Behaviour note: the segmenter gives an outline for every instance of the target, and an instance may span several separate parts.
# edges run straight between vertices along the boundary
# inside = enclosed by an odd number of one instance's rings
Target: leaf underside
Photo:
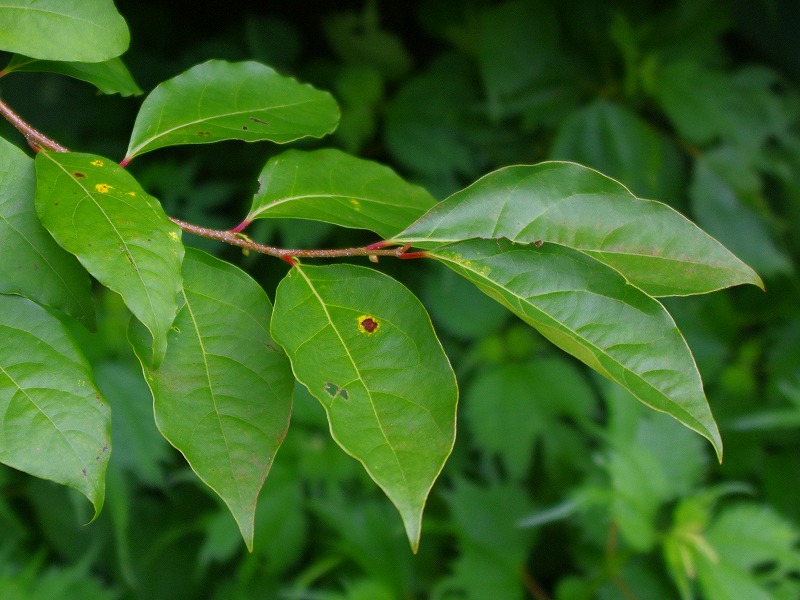
[[[431,256],[439,260],[505,306],[559,347],[625,388],[645,404],[670,415],[710,440],[720,458],[722,454],[722,442],[703,390],[699,373],[689,349],[671,317],[660,303],[626,281],[619,273],[600,262],[578,251],[554,244],[520,245],[504,240],[483,240],[477,239],[449,245],[431,251]]]
[[[3,192],[0,196],[0,247],[3,253],[3,259],[0,263],[0,293],[22,295],[36,302],[59,310],[77,319],[89,329],[95,329],[95,316],[91,293],[89,276],[74,256],[59,247],[40,222],[36,214],[34,204],[35,180],[34,161],[14,146],[0,138],[0,188]]]
[[[287,357],[272,340],[268,331],[272,307],[263,289],[242,270],[198,250],[188,249],[183,266],[184,280],[183,301],[170,333],[167,354],[158,369],[150,368],[146,359],[141,362],[153,396],[156,422],[163,436],[183,454],[196,474],[223,499],[236,520],[248,548],[252,550],[256,501],[289,425],[294,379]],[[147,332],[135,321],[131,327],[130,338],[137,353],[148,356]]]
[[[105,473],[110,454],[111,436],[110,409],[94,384],[89,364],[79,352],[63,324],[31,301],[17,296],[0,295],[0,356],[0,462],[35,476],[69,486],[81,492],[94,506],[96,519],[103,505],[105,490]]]

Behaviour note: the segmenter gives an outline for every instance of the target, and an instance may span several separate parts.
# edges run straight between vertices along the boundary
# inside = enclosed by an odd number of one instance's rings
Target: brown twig
[[[371,246],[334,249],[291,249],[281,248],[260,244],[253,241],[243,234],[230,230],[216,230],[196,225],[174,218],[169,218],[185,231],[199,236],[220,241],[252,251],[280,258],[294,264],[293,258],[332,258],[362,256],[372,257],[385,256],[390,256],[403,259],[413,259],[427,256],[426,252],[408,252],[409,245],[392,248],[375,248],[376,244]]]
[[[246,221],[233,230],[215,230],[196,225],[171,217],[169,218],[185,231],[200,236],[224,242],[248,250],[281,258],[294,266],[296,258],[331,258],[361,256],[366,256],[376,262],[378,256],[391,256],[403,259],[413,259],[427,256],[426,252],[408,252],[409,245],[391,248],[386,248],[391,243],[381,242],[364,247],[337,249],[284,249],[257,243],[239,232],[250,222]],[[69,152],[68,149],[38,131],[25,121],[0,99],[0,114],[23,134],[31,147],[36,150],[43,149],[55,152]]]
[[[23,134],[31,148],[37,149],[41,148],[55,152],[69,152],[69,150],[43,134],[31,126],[25,121],[6,104],[0,99],[0,114],[19,131]]]

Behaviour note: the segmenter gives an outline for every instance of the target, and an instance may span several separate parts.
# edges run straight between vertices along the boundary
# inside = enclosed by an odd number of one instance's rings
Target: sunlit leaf
[[[95,0],[91,2],[84,0],[6,0],[0,7],[0,50],[24,55],[39,59],[61,61],[100,62],[119,56],[128,48],[129,34],[126,22],[116,9],[112,0]]]
[[[95,318],[88,275],[75,258],[56,244],[52,237],[42,226],[36,214],[34,204],[35,178],[34,161],[14,146],[0,138],[0,246],[3,258],[0,262],[0,293],[20,294],[37,302],[57,309],[76,318],[89,328],[94,328]]]
[[[0,393],[0,462],[38,477],[51,480],[74,488],[84,494],[95,507],[95,518],[103,507],[105,490],[104,476],[110,453],[110,413],[108,405],[93,383],[90,365],[80,353],[62,323],[33,302],[17,296],[0,295]]]
[[[269,67],[255,62],[228,63],[217,59],[196,66],[156,87],[146,98],[137,116],[126,155],[126,162],[135,156],[161,147],[185,144],[203,144],[226,140],[242,140],[250,142],[266,140],[283,143],[310,136],[319,138],[334,131],[339,118],[339,110],[331,95],[278,73]]]
[[[471,240],[434,250],[431,254],[507,307],[556,345],[623,387],[648,406],[669,414],[710,441],[720,457],[722,445],[718,430],[705,397],[700,376],[687,345],[672,319],[660,303],[629,284],[617,272],[580,252],[554,244],[519,246],[505,240]]]
[[[335,149],[325,149],[312,152],[290,150],[270,159],[259,176],[260,186],[247,219],[275,217],[291,217],[323,221],[346,227],[369,229],[385,239],[397,233],[421,216],[436,203],[435,199],[421,187],[407,183],[387,166],[354,157]]]
[[[396,281],[371,269],[346,265],[322,267],[295,266],[278,286],[272,323],[272,334],[288,353],[295,375],[326,408],[333,437],[346,452],[358,459],[399,510],[413,549],[418,547],[422,512],[429,492],[451,450],[454,441],[457,392],[454,374],[432,327],[427,313],[413,294]]]
[[[286,355],[272,342],[268,330],[272,306],[263,289],[251,278],[238,268],[197,250],[189,249],[183,265],[184,283],[183,302],[169,335],[169,345],[165,359],[157,369],[149,368],[146,360],[142,361],[148,383],[153,393],[156,422],[164,437],[183,454],[197,475],[224,500],[237,522],[248,548],[252,549],[255,508],[258,495],[289,425],[294,381]],[[138,342],[145,337],[134,325],[131,337],[138,355],[148,350]]]
[[[146,325],[154,339],[151,361],[156,364],[162,359],[166,348],[166,334],[176,314],[178,293],[181,286],[180,267],[184,252],[179,228],[168,219],[158,201],[145,193],[133,177],[110,160],[91,154],[39,152],[36,161],[37,185],[35,201],[37,213],[43,224],[63,248],[76,255],[85,268],[104,285],[120,294],[134,315]]]
[[[34,59],[20,55],[15,55],[3,71],[6,74],[14,72],[47,72],[61,74],[93,84],[104,94],[119,94],[123,96],[139,95],[143,92],[138,86],[124,63],[120,58],[114,58],[98,63],[49,61]]]
[[[620,272],[632,283],[651,295],[660,296],[705,293],[741,283],[762,284],[758,275],[712,238],[667,205],[654,201],[636,198],[621,184],[591,169],[573,163],[547,162],[536,165],[507,167],[491,173],[440,203],[394,239],[403,243],[456,242],[471,238],[505,238],[522,243],[552,242],[578,250],[607,264]]]

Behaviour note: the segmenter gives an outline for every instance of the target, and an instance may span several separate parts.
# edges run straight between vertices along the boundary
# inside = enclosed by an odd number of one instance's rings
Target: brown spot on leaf
[[[358,324],[359,330],[365,333],[370,334],[375,333],[380,326],[379,322],[373,317],[369,315],[363,315],[358,318]]]
[[[250,121],[251,121],[266,125],[269,125],[269,123],[263,120],[256,117],[251,116],[250,118],[249,116]]]
[[[340,397],[344,400],[348,400],[349,396],[348,392],[344,389],[331,382],[327,382],[324,387],[325,391],[333,398]]]
[[[85,178],[86,176],[85,174],[77,171],[72,173],[72,175],[76,178]]]
[[[198,131],[197,134],[198,136],[203,137],[208,137],[212,135],[212,133],[207,131]]]
[[[541,240],[537,240],[535,241],[534,242],[534,246],[538,248],[542,246],[544,242]]]

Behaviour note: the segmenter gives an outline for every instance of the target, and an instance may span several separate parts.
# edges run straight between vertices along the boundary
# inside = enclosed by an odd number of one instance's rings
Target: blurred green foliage
[[[562,354],[459,279],[433,264],[409,276],[398,263],[382,265],[423,297],[460,379],[462,398],[457,446],[429,500],[419,555],[410,554],[397,513],[357,465],[332,443],[322,408],[299,386],[291,428],[259,500],[254,553],[246,553],[232,518],[155,430],[149,396],[124,336],[129,314],[115,295],[101,294],[98,333],[74,332],[85,340],[99,385],[113,405],[115,450],[109,467],[107,508],[93,525],[87,502],[71,491],[0,466],[0,599],[214,599],[277,598],[318,600],[495,599],[792,599],[800,597],[800,292],[796,273],[800,248],[800,69],[796,43],[800,11],[792,0],[635,2],[430,0],[404,3],[366,2],[297,2],[274,8],[255,3],[178,9],[177,5],[116,2],[132,30],[132,48],[123,58],[143,90],[207,58],[259,60],[334,92],[344,114],[332,141],[346,151],[387,162],[441,198],[496,167],[559,158],[590,165],[625,183],[638,196],[664,200],[693,219],[764,276],[768,292],[742,288],[667,304],[693,349],[727,448],[721,467],[698,436],[642,406]],[[139,159],[130,169],[170,214],[211,227],[233,227],[247,211],[257,174],[274,147],[224,145],[171,150]],[[138,100],[96,96],[91,86],[56,75],[20,72],[3,80],[3,97],[39,128],[69,147],[122,158]],[[346,246],[371,241],[362,234],[307,222],[268,221],[255,224],[250,237],[288,246]],[[244,266],[270,290],[286,270],[278,262],[192,238],[186,240]]]

